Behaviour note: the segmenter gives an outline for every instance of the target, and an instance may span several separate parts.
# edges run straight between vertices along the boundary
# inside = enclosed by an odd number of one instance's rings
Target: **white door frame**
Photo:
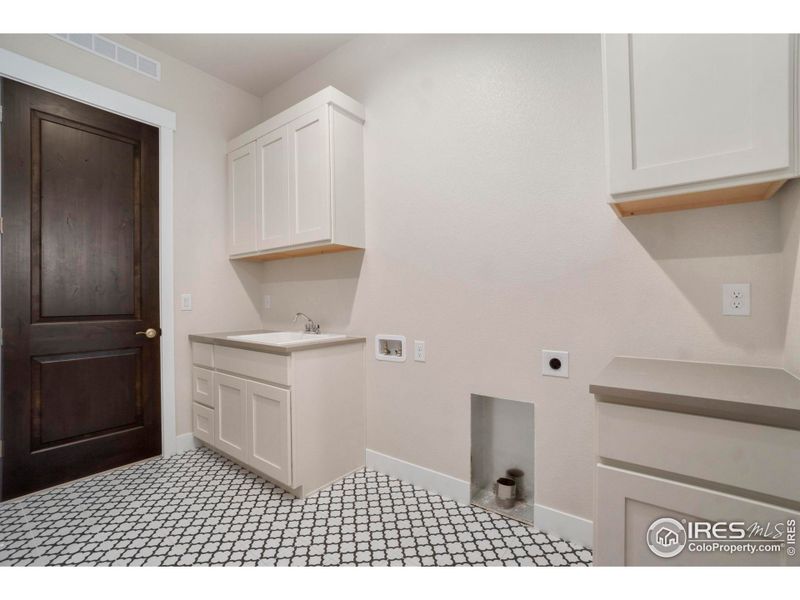
[[[162,456],[174,455],[177,449],[175,387],[175,367],[173,259],[173,135],[176,128],[176,116],[173,112],[65,72],[4,49],[0,48],[0,77],[11,79],[138,121],[159,127],[159,279],[160,315],[162,335],[160,343]]]

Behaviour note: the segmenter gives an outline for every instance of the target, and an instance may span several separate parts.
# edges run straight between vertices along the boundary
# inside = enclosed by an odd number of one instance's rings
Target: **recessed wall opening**
[[[533,524],[534,514],[534,403],[471,394],[471,504],[529,524]]]

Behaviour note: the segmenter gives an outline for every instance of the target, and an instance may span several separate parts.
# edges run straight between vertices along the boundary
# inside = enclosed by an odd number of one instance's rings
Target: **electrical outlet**
[[[569,353],[565,351],[542,350],[542,375],[548,376],[569,378]]]
[[[418,362],[426,362],[426,355],[425,342],[423,341],[415,340],[414,345],[414,360]]]
[[[181,294],[181,311],[192,311],[192,294]]]
[[[266,309],[270,309],[271,307],[271,296],[269,295],[264,295],[263,298],[263,308]]]
[[[750,289],[750,283],[742,283],[738,284],[723,284],[723,304],[722,311],[723,315],[738,316],[748,316],[751,314]]]

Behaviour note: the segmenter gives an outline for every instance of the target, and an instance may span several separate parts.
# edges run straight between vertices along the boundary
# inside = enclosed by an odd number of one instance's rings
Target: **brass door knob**
[[[149,328],[144,331],[138,331],[137,330],[136,335],[143,335],[147,337],[149,339],[155,338],[158,334],[158,333],[157,329],[153,328]]]

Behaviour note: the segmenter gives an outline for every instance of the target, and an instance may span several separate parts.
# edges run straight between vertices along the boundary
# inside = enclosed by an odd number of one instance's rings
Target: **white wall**
[[[227,140],[258,121],[261,108],[258,98],[124,36],[110,36],[127,46],[162,62],[162,80],[155,81],[46,35],[0,35],[0,46],[56,68],[174,111],[177,115],[177,129],[174,139],[174,265],[176,294],[193,292],[194,308],[193,312],[180,312],[175,306],[177,431],[182,433],[191,431],[190,408],[190,350],[186,335],[193,332],[256,327],[260,324],[255,302],[260,292],[260,270],[254,265],[233,266],[227,261],[224,241],[225,155]]]
[[[781,238],[783,253],[783,270],[784,294],[787,301],[787,325],[785,335],[784,359],[783,364],[784,368],[800,377],[800,263],[798,259],[800,252],[800,180],[786,183],[776,199],[780,204],[781,228]]]
[[[783,364],[787,306],[778,201],[620,219],[606,206],[599,36],[372,36],[352,41],[264,97],[262,118],[269,117],[330,83],[364,103],[367,110],[365,135],[367,251],[264,263],[264,292],[272,296],[272,309],[263,312],[264,326],[285,329],[298,309],[321,321],[325,329],[369,336],[392,332],[427,341],[427,363],[388,363],[367,359],[368,448],[468,481],[470,393],[533,401],[536,405],[536,503],[591,519],[593,463],[593,401],[588,384],[615,354],[766,365]],[[753,314],[749,319],[721,316],[721,282],[752,282]],[[541,348],[570,351],[570,379],[544,378],[538,374]]]

